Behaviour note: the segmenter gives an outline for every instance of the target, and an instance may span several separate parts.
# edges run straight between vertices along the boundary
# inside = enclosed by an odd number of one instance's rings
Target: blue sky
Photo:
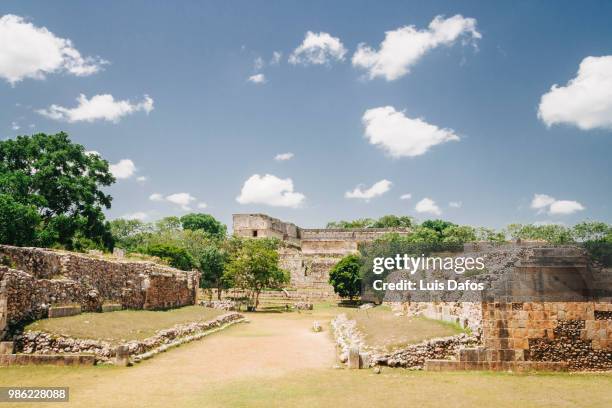
[[[562,222],[569,225],[586,218],[612,222],[610,177],[612,164],[612,64],[612,2],[515,1],[511,2],[288,2],[255,1],[241,2],[56,2],[4,1],[0,7],[0,14],[20,17],[5,21],[4,31],[25,28],[23,36],[0,39],[0,124],[3,138],[36,132],[68,132],[73,139],[115,164],[128,159],[137,170],[123,166],[123,178],[108,190],[114,198],[110,218],[137,214],[150,220],[191,210],[209,212],[228,224],[235,212],[263,212],[303,226],[321,226],[330,220],[398,214],[424,219],[439,217],[466,224],[500,227],[512,222]],[[27,52],[2,52],[44,26],[57,39],[71,40],[65,47],[79,51],[82,61],[68,56],[57,66],[30,72],[10,59],[15,55],[49,51],[25,45]],[[457,35],[442,42],[430,24],[437,15],[443,21],[458,15],[463,26]],[[80,93],[91,103],[96,95],[112,95],[114,101],[99,99],[87,109],[76,110]],[[401,54],[425,37],[425,51],[402,61]],[[386,31],[407,34],[383,54]],[[415,154],[415,136],[430,143],[424,153]],[[361,42],[368,46],[367,58],[356,61],[355,54]],[[314,45],[296,53],[310,30]],[[290,160],[274,160],[277,153],[294,153]],[[266,82],[254,83],[248,78],[261,73]],[[392,70],[396,58],[407,73]],[[367,111],[375,119],[363,121]],[[274,52],[282,55],[275,64]],[[299,62],[288,61],[293,53]],[[322,56],[324,64],[312,62]],[[542,96],[550,94],[544,106]],[[412,33],[402,27],[414,26]]]

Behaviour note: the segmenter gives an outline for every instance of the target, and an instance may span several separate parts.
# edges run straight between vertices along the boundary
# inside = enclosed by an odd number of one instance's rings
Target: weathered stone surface
[[[0,245],[0,257],[11,266],[0,266],[0,337],[24,322],[49,316],[49,307],[69,304],[80,305],[83,311],[101,311],[103,303],[113,303],[120,304],[122,308],[143,309],[153,310],[195,304],[199,279],[199,273],[195,271],[189,272],[159,265],[150,262],[114,261],[81,254],[37,248],[28,248]]]
[[[121,345],[115,348],[115,356],[114,361],[115,365],[122,366],[129,366],[130,364],[130,358],[129,347],[126,345]]]
[[[348,368],[351,369],[357,369],[361,368],[360,363],[360,355],[359,348],[355,346],[354,346],[349,349],[348,358]]]
[[[80,305],[67,305],[63,306],[53,306],[49,307],[48,314],[48,318],[56,318],[76,315],[81,314],[82,310]]]
[[[117,362],[121,364],[125,364],[125,357],[117,359],[117,352],[127,352],[135,362],[143,358],[138,356],[148,353],[153,355],[172,344],[177,344],[197,339],[199,335],[231,323],[242,321],[244,316],[235,312],[230,312],[205,322],[196,322],[176,325],[170,328],[158,331],[155,335],[143,340],[137,340],[126,342],[118,347],[102,340],[77,339],[69,337],[53,335],[48,333],[37,331],[28,331],[18,338],[17,342],[23,354],[33,354],[37,355],[87,353],[94,355],[97,362],[112,363]]]
[[[59,355],[43,355],[21,354],[9,354],[1,355],[0,353],[0,366],[25,365],[44,365],[67,366],[93,366],[96,362],[95,355],[85,355],[81,354],[77,355],[69,355],[65,354]]]
[[[0,342],[0,355],[5,354],[13,354],[14,352],[14,342],[10,341],[5,341],[7,342]]]

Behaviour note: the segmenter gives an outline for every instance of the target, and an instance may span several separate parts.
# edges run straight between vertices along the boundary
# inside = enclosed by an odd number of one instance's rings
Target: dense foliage
[[[359,295],[361,288],[361,284],[360,271],[362,264],[361,258],[355,254],[349,254],[341,259],[337,264],[332,267],[329,274],[329,283],[333,286],[335,293],[342,297],[347,297],[351,300]]]
[[[38,134],[0,141],[0,243],[50,247],[55,246],[78,250],[92,248],[111,249],[113,245],[112,236],[102,210],[110,208],[112,198],[100,189],[116,181],[109,170],[109,164],[98,155],[86,153],[84,146],[72,142],[66,133],[62,132],[54,135]]]
[[[330,229],[335,228],[349,229],[370,228],[406,228],[411,227],[413,223],[413,218],[407,216],[386,215],[376,220],[369,218],[365,218],[348,221],[343,220],[330,222],[327,224],[326,228]]]
[[[176,217],[166,217],[154,223],[147,223],[137,220],[129,220],[119,219],[111,221],[111,229],[116,242],[116,246],[124,249],[129,252],[137,252],[160,257],[172,266],[182,269],[198,269],[202,274],[200,282],[202,288],[213,288],[222,289],[226,287],[222,278],[228,258],[228,243],[225,235],[226,226],[208,214],[188,214],[180,218]]]
[[[278,240],[269,238],[255,239],[234,237],[232,242],[233,248],[229,261],[225,269],[224,277],[232,286],[245,290],[248,295],[251,306],[257,309],[259,302],[259,295],[263,289],[280,289],[285,284],[289,282],[289,273],[279,267]]]

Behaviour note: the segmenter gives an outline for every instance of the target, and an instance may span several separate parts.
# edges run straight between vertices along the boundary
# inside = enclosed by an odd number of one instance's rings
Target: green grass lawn
[[[445,322],[421,317],[417,317],[395,316],[387,306],[379,306],[371,309],[346,309],[346,313],[349,318],[356,320],[358,328],[365,336],[366,343],[371,346],[386,349],[390,351],[401,347],[410,344],[418,343],[430,338],[451,336],[463,332],[459,326]]]
[[[200,306],[189,306],[163,311],[126,310],[104,313],[84,313],[80,315],[40,320],[27,325],[26,330],[35,330],[82,339],[101,339],[116,344],[126,340],[141,340],[154,335],[156,331],[172,327],[177,324],[193,322],[201,322],[210,320],[224,313],[224,311]]]
[[[550,373],[518,374],[483,372],[440,372],[436,373],[385,368],[381,374],[373,374],[371,370],[323,370],[299,373],[270,381],[259,382],[249,381],[237,381],[217,386],[186,402],[184,406],[193,407],[268,407],[272,406],[293,407],[390,407],[450,408],[463,407],[509,407],[579,407],[608,408],[612,406],[612,374],[554,374]]]

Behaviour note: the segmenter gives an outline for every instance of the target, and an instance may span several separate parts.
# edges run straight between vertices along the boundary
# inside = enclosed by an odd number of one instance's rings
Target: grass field
[[[349,318],[356,320],[358,328],[365,336],[366,343],[371,346],[383,348],[392,351],[408,344],[418,343],[427,339],[438,337],[445,337],[464,332],[459,326],[445,322],[419,317],[409,318],[405,316],[395,316],[387,306],[379,306],[371,309],[349,309],[346,313]]]
[[[27,326],[25,330],[38,330],[59,335],[63,335],[75,338],[90,339],[103,339],[115,344],[125,340],[141,340],[154,335],[156,331],[168,328],[181,323],[206,321],[224,313],[222,310],[206,308],[199,306],[188,306],[180,308],[162,311],[126,310],[104,313],[85,313],[74,316],[39,320]]]
[[[481,407],[583,407],[606,408],[612,406],[612,374],[594,373],[581,374],[552,373],[522,374],[483,372],[431,372],[386,368],[378,375],[371,370],[334,369],[335,348],[330,335],[328,321],[337,314],[348,310],[330,305],[317,305],[314,311],[281,313],[247,313],[250,323],[237,325],[198,341],[187,344],[130,367],[0,367],[0,386],[70,386],[70,402],[61,406],[74,407],[145,407],[149,408],[176,407],[304,407],[423,407],[428,408]],[[311,329],[313,319],[320,321],[325,329],[323,333],[314,333]],[[40,407],[40,403],[19,403],[18,407]]]

